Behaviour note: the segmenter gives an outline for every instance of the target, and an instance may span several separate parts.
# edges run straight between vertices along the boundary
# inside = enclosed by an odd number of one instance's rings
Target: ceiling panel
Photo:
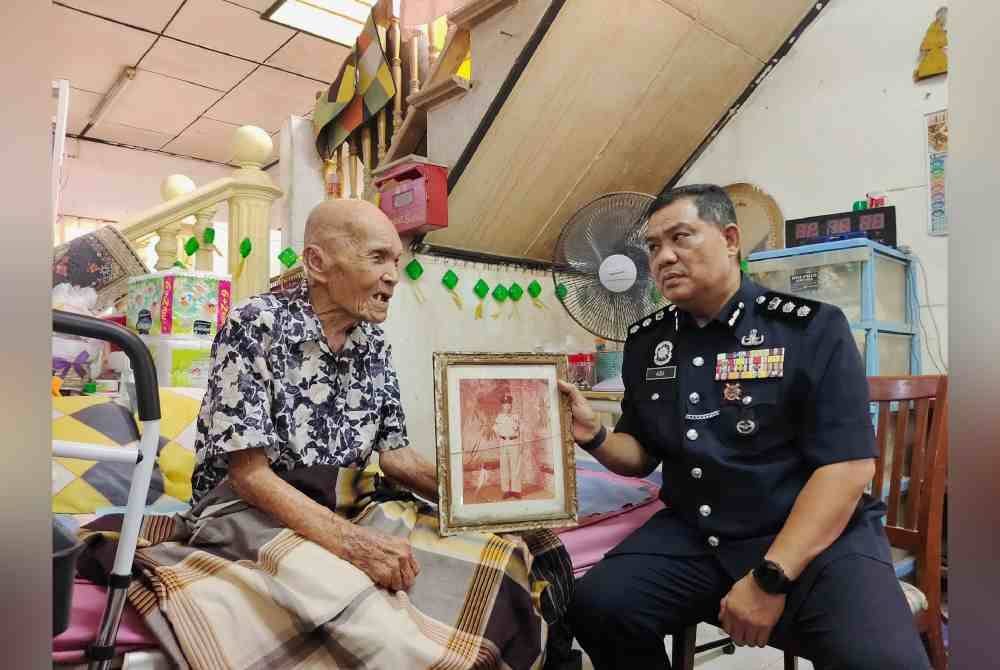
[[[259,14],[267,10],[270,6],[274,4],[275,0],[229,0],[234,4],[253,10]]]
[[[165,34],[227,53],[261,62],[265,60],[296,33],[292,30],[260,19],[255,11],[221,0],[188,0],[169,27]]]
[[[104,140],[153,149],[158,149],[171,139],[172,135],[114,122],[110,120],[104,120],[98,127],[90,129],[88,136]]]
[[[53,46],[53,78],[67,78],[74,87],[103,94],[109,90],[124,68],[134,65],[154,41],[154,35],[59,6],[52,6],[53,25],[49,38]]]
[[[337,75],[343,62],[350,50],[346,47],[300,32],[267,61],[267,63],[306,76],[330,83]]]
[[[125,3],[120,0],[62,0],[63,4],[156,32],[160,32],[166,25],[183,0],[129,0]]]
[[[232,157],[232,141],[238,126],[202,117],[175,139],[165,146],[163,150],[219,162],[229,162]]]
[[[177,78],[226,92],[256,67],[254,63],[184,43],[164,36],[153,47],[139,65],[142,69]]]
[[[135,127],[148,129],[174,136],[195,120],[223,94],[218,91],[154,73],[140,70],[130,85],[115,103],[108,115],[109,120]]]
[[[323,84],[262,65],[230,93],[224,97],[206,113],[206,117],[238,125],[255,124],[270,133],[277,131],[290,113],[300,115],[313,107],[316,92],[324,88]]]

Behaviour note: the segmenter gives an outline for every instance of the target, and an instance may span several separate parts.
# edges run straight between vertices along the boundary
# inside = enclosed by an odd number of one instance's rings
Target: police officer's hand
[[[745,645],[763,647],[767,645],[771,632],[784,610],[786,598],[784,594],[769,594],[761,589],[752,575],[748,574],[733,586],[729,593],[721,600],[719,618],[720,624],[736,645],[741,646]]]
[[[571,433],[574,439],[578,444],[583,444],[591,441],[597,434],[600,428],[600,423],[597,415],[575,385],[559,380],[558,385],[560,391],[568,397],[571,403],[572,421]]]

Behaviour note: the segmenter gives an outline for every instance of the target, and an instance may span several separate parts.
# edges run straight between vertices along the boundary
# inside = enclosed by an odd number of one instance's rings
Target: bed
[[[581,575],[611,548],[663,506],[657,498],[660,482],[658,472],[645,479],[630,479],[611,474],[584,452],[578,451],[577,473],[580,524],[559,534],[571,556],[575,575]],[[190,491],[190,477],[194,464],[194,434],[202,392],[195,389],[160,388],[158,394],[162,412],[157,465],[152,474],[144,513],[169,515],[186,509]],[[128,497],[130,472],[119,464],[87,462],[76,459],[54,458],[53,463],[53,510],[58,521],[72,530],[102,515],[122,511]],[[65,397],[53,400],[53,438],[55,443],[90,443],[126,448],[140,438],[129,409],[108,398]],[[75,579],[69,628],[53,640],[53,663],[60,668],[86,667],[86,647],[95,640],[107,596],[106,588],[79,578]],[[167,657],[157,651],[158,641],[129,603],[125,605],[118,633],[113,667],[157,669],[171,667]]]

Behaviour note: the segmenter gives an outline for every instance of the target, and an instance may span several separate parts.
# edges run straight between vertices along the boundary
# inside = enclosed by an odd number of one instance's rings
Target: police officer
[[[645,477],[662,462],[664,509],[613,549],[578,582],[570,613],[575,635],[597,668],[669,668],[663,637],[700,621],[717,622],[738,645],[783,647],[823,668],[878,670],[922,670],[930,666],[895,574],[881,520],[886,507],[864,492],[874,473],[875,447],[864,367],[844,314],[834,306],[765,290],[740,274],[740,234],[731,200],[719,186],[698,184],[662,193],[648,209],[645,232],[651,272],[671,307],[657,311],[630,327],[624,351],[622,416],[609,434],[575,386],[560,382],[561,391],[571,397],[574,440],[614,473]]]

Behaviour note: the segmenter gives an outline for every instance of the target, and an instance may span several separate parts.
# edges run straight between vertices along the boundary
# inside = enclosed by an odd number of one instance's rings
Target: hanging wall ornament
[[[277,256],[278,260],[286,270],[290,270],[299,260],[298,254],[290,246],[281,251]]]
[[[413,289],[416,298],[418,303],[422,303],[426,300],[419,287],[416,283],[424,273],[424,269],[421,263],[415,257],[405,266],[404,271],[411,281],[410,285]]]
[[[215,238],[216,232],[213,227],[206,227],[203,232],[202,237],[202,243],[205,247],[210,249],[219,256],[223,257],[222,252],[215,246]]]
[[[518,303],[522,298],[524,294],[523,288],[515,281],[509,286],[508,293],[513,305],[512,313],[509,318],[519,318],[519,314],[517,308]]]
[[[443,274],[441,282],[449,292],[453,300],[453,301],[460,310],[464,309],[463,303],[460,296],[455,289],[458,283],[459,279],[456,273],[450,269]]]
[[[479,279],[474,286],[473,290],[479,300],[475,310],[475,319],[482,319],[484,310],[484,301],[489,292],[489,286],[483,279]]]
[[[528,286],[527,291],[535,307],[541,309],[545,309],[547,308],[545,304],[540,298],[542,291],[542,286],[537,280],[533,280]]]
[[[564,284],[560,283],[555,286],[555,294],[560,301],[564,301],[568,294],[568,290]]]
[[[248,237],[242,240],[239,247],[240,261],[235,275],[235,279],[239,279],[245,267],[246,260],[252,251],[252,243]]]
[[[508,289],[501,284],[499,284],[493,289],[492,296],[498,305],[498,311],[491,316],[495,319],[499,318],[502,314],[502,306],[509,296]]]

